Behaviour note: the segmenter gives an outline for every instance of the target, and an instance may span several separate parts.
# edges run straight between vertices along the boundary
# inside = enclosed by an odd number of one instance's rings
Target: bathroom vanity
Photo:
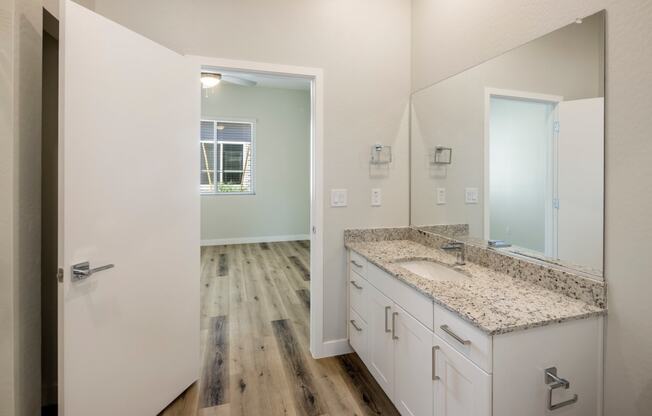
[[[347,251],[348,331],[350,344],[403,415],[472,416],[602,416],[603,356],[603,331],[606,308],[606,287],[603,276],[604,123],[604,11],[588,16],[483,63],[412,93],[410,105],[410,228],[345,230],[344,240]]]
[[[402,415],[490,416],[597,415],[601,412],[603,317],[606,311],[604,304],[604,286],[602,282],[582,281],[583,277],[506,256],[493,250],[468,247],[466,265],[456,265],[456,257],[437,248],[451,242],[446,237],[407,227],[395,229],[354,230],[344,233],[348,259],[349,342]],[[515,277],[496,270],[510,262],[511,274],[527,274],[530,278]],[[555,279],[556,291],[535,282],[545,278]]]

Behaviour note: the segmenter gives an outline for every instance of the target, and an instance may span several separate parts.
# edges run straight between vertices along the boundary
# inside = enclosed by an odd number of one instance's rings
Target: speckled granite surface
[[[442,224],[440,225],[433,225],[415,226],[415,228],[428,232],[430,232],[452,237],[463,236],[469,236],[469,224]]]
[[[409,228],[375,229],[372,237],[365,241],[360,229],[345,233],[345,245],[366,258],[372,263],[434,300],[438,304],[454,312],[488,334],[495,335],[564,321],[589,317],[606,313],[606,309],[595,304],[571,297],[522,278],[514,277],[468,261],[466,266],[454,266],[455,257],[437,249],[442,241],[429,235],[407,231]],[[393,263],[405,260],[430,260],[450,266],[470,278],[459,281],[431,281],[409,271]],[[537,276],[537,279],[548,279],[544,274]]]

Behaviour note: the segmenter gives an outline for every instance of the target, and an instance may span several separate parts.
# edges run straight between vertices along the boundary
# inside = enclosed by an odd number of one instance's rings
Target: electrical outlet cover
[[[477,188],[465,188],[465,202],[468,204],[477,204],[479,201],[479,189]]]
[[[437,188],[436,191],[436,202],[439,206],[440,205],[446,204],[446,188]]]
[[[377,207],[381,206],[382,200],[382,196],[381,189],[379,188],[373,188],[371,191],[371,206]]]
[[[348,200],[347,189],[331,189],[331,207],[343,207],[347,206]]]

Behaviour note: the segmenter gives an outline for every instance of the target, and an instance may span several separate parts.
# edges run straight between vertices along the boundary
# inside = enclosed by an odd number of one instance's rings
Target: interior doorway
[[[44,415],[57,415],[57,378],[58,368],[57,321],[58,217],[58,125],[59,21],[51,14],[43,8],[42,88],[41,193],[41,391],[41,403]]]
[[[202,85],[199,147],[201,220],[201,370],[197,381],[162,413],[189,412],[230,408],[246,414],[259,414],[275,401],[269,396],[282,396],[284,400],[296,400],[298,406],[315,406],[283,391],[281,386],[295,377],[296,370],[284,371],[297,366],[313,367],[313,358],[321,356],[321,325],[311,324],[321,320],[321,273],[323,264],[321,250],[321,121],[316,115],[322,109],[318,93],[321,83],[321,70],[198,58]],[[309,380],[296,380],[305,384]]]

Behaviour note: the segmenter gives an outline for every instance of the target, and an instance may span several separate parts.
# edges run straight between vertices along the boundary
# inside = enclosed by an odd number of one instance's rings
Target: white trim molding
[[[298,235],[288,235],[266,236],[236,238],[214,239],[201,240],[201,246],[216,246],[223,245],[244,244],[248,244],[268,242],[278,242],[291,241],[310,240],[310,234],[300,234]]]

